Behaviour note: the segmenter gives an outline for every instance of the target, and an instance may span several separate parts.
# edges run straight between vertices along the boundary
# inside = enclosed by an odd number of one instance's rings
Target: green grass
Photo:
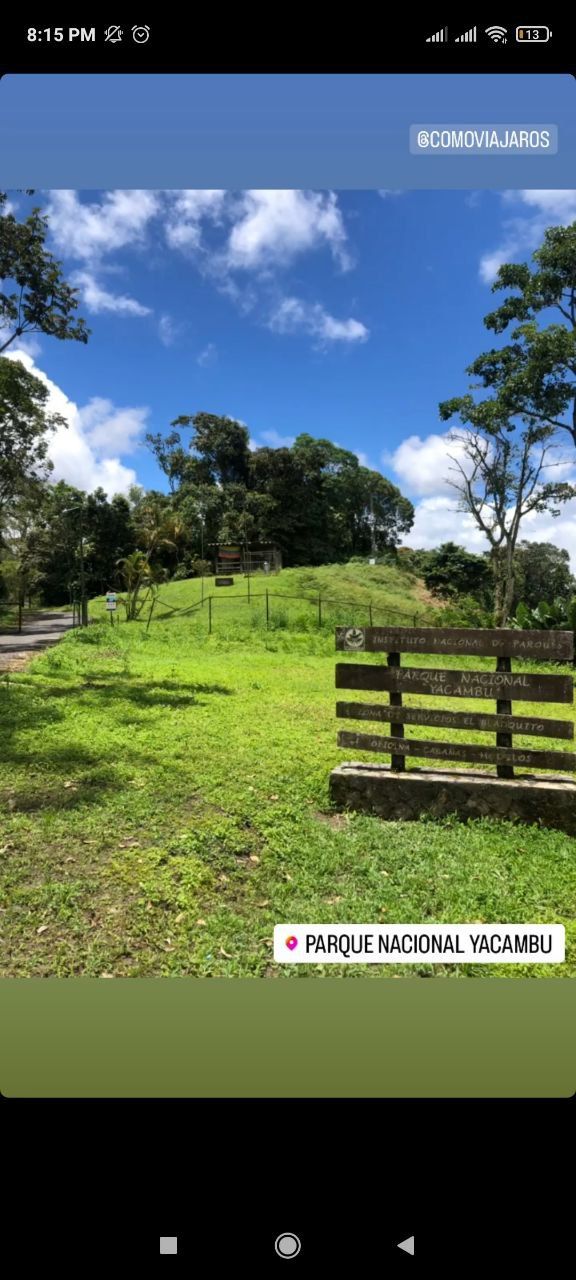
[[[205,577],[203,585],[198,578],[161,585],[153,619],[171,616],[171,610],[188,609],[200,602],[202,593],[213,597],[213,625],[216,630],[227,618],[242,622],[252,616],[253,624],[259,629],[266,616],[265,592],[269,597],[269,616],[271,625],[277,628],[287,625],[297,629],[316,629],[318,625],[318,596],[322,596],[322,622],[328,629],[332,629],[334,616],[347,621],[368,623],[370,605],[374,623],[393,622],[398,612],[398,623],[405,625],[430,614],[434,609],[420,580],[400,563],[374,566],[353,563],[312,568],[287,569],[276,575],[259,573],[248,578],[238,575],[231,587],[216,587],[214,577]],[[103,600],[92,609],[104,613]],[[147,618],[147,607],[142,616]]]
[[[5,976],[309,976],[388,977],[398,974],[437,976],[556,976],[576,974],[576,842],[557,832],[493,821],[389,823],[365,816],[332,814],[327,799],[328,772],[345,757],[336,747],[333,633],[329,630],[264,629],[261,619],[228,618],[208,637],[205,612],[188,618],[112,627],[106,623],[73,633],[0,688],[0,972]],[[272,927],[279,922],[412,922],[457,921],[554,921],[566,924],[568,955],[564,966],[325,966],[278,966],[272,961]],[[460,708],[488,709],[488,704],[458,700]],[[165,589],[185,599],[188,583]],[[453,665],[474,665],[478,660],[458,658]]]

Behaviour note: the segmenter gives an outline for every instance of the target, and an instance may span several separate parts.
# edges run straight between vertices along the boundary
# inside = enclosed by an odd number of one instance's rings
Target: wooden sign
[[[369,662],[336,663],[336,688],[389,693],[389,705],[371,702],[337,702],[338,718],[379,721],[390,725],[390,737],[363,732],[341,731],[338,736],[338,746],[390,754],[392,772],[404,771],[407,756],[482,764],[495,764],[499,778],[514,778],[514,765],[576,772],[576,755],[567,751],[525,749],[513,746],[514,733],[533,737],[575,739],[572,721],[513,713],[513,702],[573,704],[573,676],[512,670],[512,659],[539,658],[543,661],[572,661],[574,650],[573,632],[517,631],[513,629],[337,627],[336,649],[350,653],[386,653],[386,665]],[[495,670],[476,670],[418,667],[401,667],[401,653],[465,655],[496,658]],[[405,727],[416,724],[462,731],[471,730],[495,734],[495,746],[405,738]],[[462,712],[403,705],[404,693],[436,697],[496,700],[495,712]]]
[[[384,705],[361,702],[337,702],[336,714],[339,718],[411,724],[461,730],[476,730],[484,732],[502,732],[549,738],[574,739],[574,725],[571,720],[561,720],[519,715],[430,710],[426,708],[392,707]]]
[[[495,657],[537,658],[542,661],[572,661],[574,654],[574,637],[572,631],[550,631],[499,629],[368,627],[338,627],[336,631],[336,649],[351,652],[404,652]]]
[[[403,669],[364,664],[340,663],[336,665],[336,688],[408,692],[436,696],[515,700],[519,701],[571,703],[573,699],[573,679],[568,676],[521,673],[443,669],[409,668]]]
[[[234,586],[234,581],[233,577],[215,577],[215,587]]]
[[[533,768],[546,768],[576,772],[576,756],[571,752],[513,749],[475,745],[389,737],[344,731],[338,734],[338,746],[360,750],[427,758],[433,758],[474,763],[517,764]]]

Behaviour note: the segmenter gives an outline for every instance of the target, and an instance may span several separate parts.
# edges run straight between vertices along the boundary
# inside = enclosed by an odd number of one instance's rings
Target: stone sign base
[[[576,836],[576,785],[573,780],[561,777],[522,775],[511,780],[498,778],[484,773],[459,770],[444,771],[416,768],[400,773],[392,772],[388,765],[350,762],[337,767],[330,773],[330,799],[337,808],[360,811],[391,820],[416,820],[424,814],[437,817],[454,814],[461,820],[489,816],[562,830],[569,835]]]

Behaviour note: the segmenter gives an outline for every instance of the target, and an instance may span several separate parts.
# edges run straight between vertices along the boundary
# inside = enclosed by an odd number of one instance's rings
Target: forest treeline
[[[101,488],[89,494],[40,474],[37,458],[35,474],[13,474],[10,495],[5,497],[2,540],[4,552],[0,566],[0,593],[7,597],[37,595],[50,604],[63,604],[79,593],[81,568],[88,596],[122,584],[126,559],[140,552],[156,577],[186,577],[211,571],[217,543],[263,544],[278,546],[284,566],[319,565],[371,554],[378,557],[394,550],[413,524],[414,507],[384,475],[361,465],[354,453],[307,434],[299,435],[291,447],[251,449],[248,428],[230,418],[201,413],[177,419],[167,435],[150,435],[146,440],[167,480],[169,493],[134,486],[128,494],[109,498]],[[26,392],[30,414],[36,399],[38,411],[42,410],[44,387],[20,365],[20,388]],[[10,365],[7,374],[12,381],[15,362],[0,358],[0,390],[4,366]]]

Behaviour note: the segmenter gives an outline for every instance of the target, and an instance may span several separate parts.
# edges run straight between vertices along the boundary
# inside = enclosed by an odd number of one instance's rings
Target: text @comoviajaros
[[[565,928],[558,924],[499,924],[468,923],[424,925],[420,924],[386,925],[370,924],[350,925],[342,924],[330,925],[320,924],[276,925],[274,931],[274,959],[283,963],[421,964],[506,963],[534,964],[563,962],[565,957]]]

